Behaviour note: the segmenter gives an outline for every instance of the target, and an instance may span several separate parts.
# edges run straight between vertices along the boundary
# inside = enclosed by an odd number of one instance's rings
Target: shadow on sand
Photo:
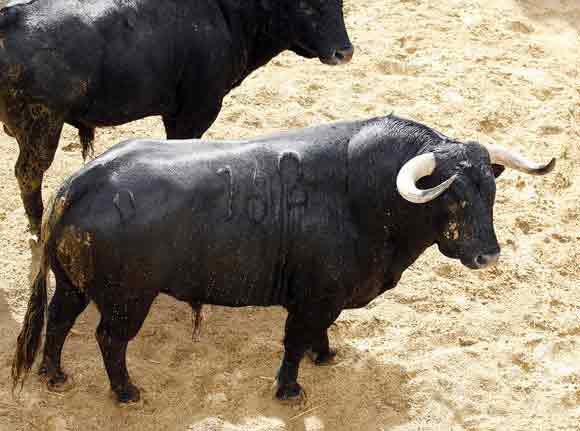
[[[5,430],[10,430],[9,425],[19,423],[18,413],[14,411],[14,401],[11,395],[11,362],[14,351],[15,343],[20,327],[19,323],[15,320],[6,298],[7,292],[7,288],[5,282],[1,280],[0,289],[0,429]]]
[[[372,348],[359,350],[340,337],[351,338],[347,330],[331,327],[331,340],[339,352],[337,363],[331,366],[316,367],[307,357],[302,362],[299,380],[307,394],[307,399],[300,405],[286,405],[274,399],[273,379],[281,360],[283,331],[286,312],[277,308],[253,308],[235,309],[209,306],[201,341],[195,344],[191,340],[191,311],[189,307],[163,295],[157,301],[139,334],[129,345],[128,367],[133,380],[142,390],[144,403],[133,408],[121,408],[112,401],[101,357],[93,334],[98,322],[98,312],[90,308],[77,322],[63,349],[63,366],[76,382],[70,392],[55,395],[48,392],[37,376],[31,374],[18,401],[9,408],[19,416],[17,423],[23,420],[38,424],[43,429],[45,423],[63,420],[73,429],[78,426],[88,431],[107,428],[144,431],[165,429],[190,431],[295,430],[299,431],[388,429],[410,421],[410,400],[414,397],[412,379],[402,364],[381,360],[373,354]],[[0,321],[3,332],[0,343],[2,389],[7,391],[9,383],[9,367],[19,326],[12,318],[0,288]],[[31,242],[31,260],[29,280],[34,279],[39,263],[39,248]],[[43,404],[41,411],[33,407],[37,403]],[[49,282],[49,302],[53,283]]]
[[[580,32],[580,11],[577,0],[516,0],[523,14],[533,21],[547,25],[554,26],[556,31],[562,31],[562,29],[556,27],[559,22],[564,22],[572,28]]]
[[[205,333],[200,343],[185,349],[184,357],[192,360],[176,361],[176,356],[172,357],[173,366],[167,367],[166,372],[181,366],[189,369],[193,364],[191,392],[184,387],[182,408],[177,410],[184,414],[182,420],[187,431],[295,430],[300,431],[388,429],[410,421],[410,400],[414,397],[413,388],[409,383],[412,378],[403,366],[393,362],[385,362],[374,355],[371,349],[359,350],[339,338],[350,336],[334,326],[331,330],[331,341],[339,353],[336,364],[329,366],[315,366],[307,357],[302,361],[299,380],[308,397],[300,404],[284,404],[274,399],[273,378],[279,365],[282,354],[281,342],[285,313],[278,309],[229,309],[211,307]],[[151,395],[160,400],[167,394],[157,393]],[[196,362],[203,370],[194,370]],[[167,423],[159,422],[162,429]]]

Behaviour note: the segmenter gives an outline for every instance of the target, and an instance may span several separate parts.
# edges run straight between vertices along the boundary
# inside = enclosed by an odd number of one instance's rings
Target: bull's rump
[[[342,207],[339,196],[343,187],[338,180],[342,164],[332,163],[327,151],[323,151],[326,163],[321,167],[317,150],[307,145],[310,151],[304,151],[304,143],[274,145],[262,143],[237,143],[207,144],[137,141],[116,147],[83,169],[69,184],[71,205],[62,218],[61,226],[74,226],[77,236],[90,235],[91,260],[84,263],[94,267],[89,271],[95,278],[94,288],[104,285],[127,289],[162,290],[175,296],[201,302],[232,306],[286,304],[296,292],[291,290],[296,268],[308,265],[327,243]]]
[[[73,1],[55,0],[34,2],[9,7],[0,13],[0,90],[3,99],[10,96],[29,103],[39,103],[67,117],[100,125],[113,125],[158,112],[159,108],[172,109],[174,102],[167,89],[175,86],[175,76],[169,66],[176,63],[170,48],[175,38],[175,23],[169,22],[167,9],[141,2],[121,4],[109,0],[89,1]]]

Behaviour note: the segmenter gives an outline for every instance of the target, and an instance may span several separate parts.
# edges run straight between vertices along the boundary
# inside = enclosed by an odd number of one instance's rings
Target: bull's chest
[[[369,261],[360,264],[359,282],[353,288],[352,293],[348,299],[346,308],[358,308],[363,307],[385,291],[394,288],[400,277],[393,275],[391,253],[387,252],[381,253],[374,253],[369,257]]]

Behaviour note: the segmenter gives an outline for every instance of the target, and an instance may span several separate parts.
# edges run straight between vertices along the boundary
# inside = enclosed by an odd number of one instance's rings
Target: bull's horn
[[[399,194],[405,199],[410,202],[419,204],[426,203],[434,199],[448,189],[456,178],[456,174],[439,185],[429,189],[422,190],[417,188],[416,183],[418,180],[433,173],[436,167],[435,155],[431,152],[420,155],[413,158],[403,165],[398,174],[396,182]]]
[[[555,166],[556,160],[554,157],[546,164],[539,164],[526,159],[521,155],[516,152],[500,146],[492,144],[485,146],[490,154],[491,162],[494,164],[502,165],[531,175],[543,175],[552,171]]]

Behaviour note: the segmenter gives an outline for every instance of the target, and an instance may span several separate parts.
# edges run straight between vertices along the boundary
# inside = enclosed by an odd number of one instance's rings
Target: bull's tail
[[[31,288],[31,295],[21,331],[18,337],[15,355],[13,359],[11,372],[12,378],[12,390],[14,391],[19,382],[22,386],[32,366],[41,343],[47,305],[47,285],[48,261],[46,250],[41,250],[41,258],[40,267]]]
[[[193,316],[193,326],[192,341],[196,342],[200,341],[201,335],[201,325],[204,319],[203,304],[199,303],[192,304]]]
[[[47,280],[49,265],[48,245],[51,234],[68,203],[66,199],[66,192],[62,197],[57,193],[51,197],[43,215],[40,244],[40,266],[31,288],[31,295],[21,331],[17,339],[16,351],[13,359],[11,372],[12,382],[12,390],[14,391],[19,383],[23,385],[25,380],[29,373],[41,344],[47,306]]]
[[[82,154],[83,160],[87,160],[87,157],[93,157],[94,153],[95,128],[89,127],[82,125],[77,125],[79,136],[80,141],[82,149]]]

